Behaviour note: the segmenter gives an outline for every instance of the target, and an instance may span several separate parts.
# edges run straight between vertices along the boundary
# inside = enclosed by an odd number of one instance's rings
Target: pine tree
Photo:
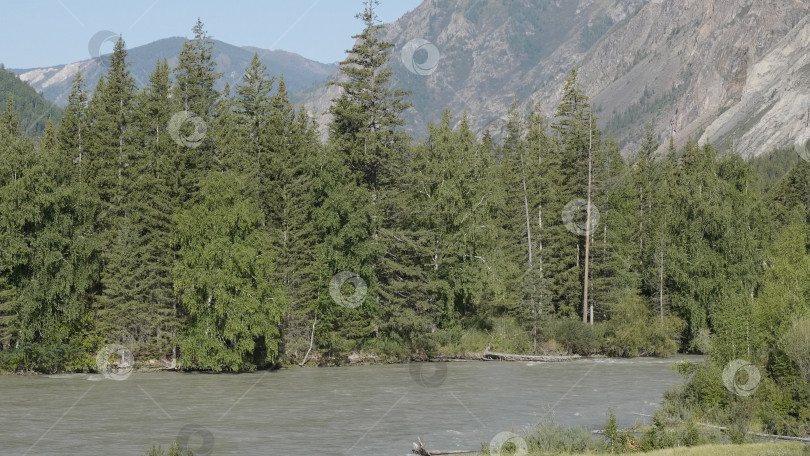
[[[751,345],[753,309],[752,297],[756,286],[756,277],[762,263],[760,241],[754,234],[752,226],[762,225],[767,228],[769,216],[762,205],[758,204],[761,197],[751,174],[739,157],[726,156],[718,158],[715,149],[709,145],[700,147],[690,140],[686,145],[677,174],[672,204],[673,213],[668,235],[672,246],[668,251],[670,263],[666,286],[670,293],[672,305],[688,325],[687,339],[691,344],[690,348],[700,348],[694,344],[700,334],[711,331],[725,344],[721,351],[723,359],[744,353]]]
[[[285,320],[285,346],[290,342],[290,353],[295,349],[295,341],[308,342],[303,329],[311,331],[309,322],[316,317],[315,306],[319,292],[326,294],[324,289],[318,290],[319,281],[315,271],[316,252],[318,240],[313,222],[313,212],[325,197],[316,190],[319,158],[323,153],[323,147],[318,138],[317,126],[303,107],[291,122],[287,124],[288,108],[292,106],[287,101],[283,77],[278,86],[272,125],[276,125],[276,130],[270,137],[282,140],[278,153],[274,153],[277,185],[262,188],[277,188],[279,192],[274,195],[268,192],[263,200],[271,215],[274,229],[278,234],[279,268],[280,279],[287,291],[290,301],[289,311]]]
[[[76,155],[73,159],[76,165],[78,179],[84,179],[82,174],[84,154],[86,150],[86,144],[90,135],[89,130],[87,107],[88,99],[86,91],[86,87],[81,72],[77,72],[71,86],[71,91],[68,97],[68,103],[65,109],[65,113],[59,125],[57,134],[58,140],[64,151],[75,151]]]
[[[452,131],[450,114],[446,110],[440,125],[429,125],[429,138],[415,150],[412,179],[407,193],[412,215],[408,242],[413,244],[414,264],[421,265],[418,283],[425,294],[421,296],[412,291],[411,295],[419,298],[409,305],[399,306],[399,314],[394,317],[399,322],[409,318],[413,333],[429,331],[432,325],[451,325],[454,320],[494,314],[498,304],[495,292],[500,288],[495,279],[498,265],[497,250],[501,227],[496,222],[495,169],[492,156],[476,141],[465,115],[456,131]]]
[[[271,132],[268,127],[272,109],[271,94],[275,78],[268,78],[266,74],[266,68],[259,59],[255,53],[242,78],[242,84],[236,87],[237,97],[235,105],[238,115],[238,124],[240,128],[240,133],[245,143],[244,150],[247,155],[236,160],[245,169],[239,170],[244,173],[252,173],[252,179],[256,187],[252,192],[255,200],[263,209],[263,214],[270,216],[264,197],[270,193],[265,189],[269,179],[271,167],[269,162],[272,158],[269,146],[270,138],[276,132]]]
[[[3,249],[0,289],[3,304],[0,308],[0,340],[6,349],[11,345],[22,350],[22,367],[49,370],[68,370],[87,367],[87,353],[95,348],[88,337],[93,325],[90,310],[90,293],[96,283],[98,249],[93,246],[91,233],[86,232],[94,220],[93,205],[87,205],[80,199],[82,195],[72,189],[71,151],[66,153],[61,149],[52,123],[48,123],[38,147],[22,135],[14,121],[14,114],[6,110],[0,130],[4,147],[0,149],[5,167],[0,184],[0,205],[4,213],[0,221],[0,239]]]
[[[397,278],[391,264],[382,264],[389,245],[396,240],[382,231],[397,226],[389,198],[391,191],[397,187],[396,181],[409,138],[396,128],[403,124],[402,113],[408,105],[402,101],[404,92],[387,88],[392,71],[386,67],[392,45],[379,39],[382,27],[374,11],[377,0],[368,0],[362,13],[356,15],[365,25],[364,31],[354,37],[357,41],[340,67],[346,80],[333,83],[341,88],[341,93],[330,109],[333,119],[329,127],[329,151],[343,163],[329,172],[337,172],[336,189],[316,214],[325,217],[318,222],[324,241],[322,245],[322,261],[326,268],[322,276],[328,279],[340,270],[348,270],[361,276],[368,284],[368,295],[363,306],[344,321],[349,339],[365,339],[378,335],[379,326],[381,287],[389,287],[388,300],[392,297]],[[390,302],[383,305],[397,306]]]
[[[654,136],[651,124],[647,129],[633,169],[632,182],[637,197],[636,212],[637,224],[632,237],[638,240],[637,251],[638,257],[633,263],[633,270],[640,274],[641,281],[640,286],[641,291],[650,301],[655,303],[660,320],[664,320],[664,291],[663,287],[664,263],[666,257],[667,239],[666,232],[670,209],[669,205],[672,173],[671,161],[667,158],[657,160],[654,154],[659,146]]]
[[[170,116],[170,86],[168,63],[164,60],[157,63],[146,87],[135,97],[134,104],[132,141],[137,146],[128,166],[130,180],[128,198],[129,216],[133,224],[131,249],[134,278],[138,285],[133,292],[134,299],[139,303],[143,349],[156,356],[165,355],[174,349],[174,339],[179,329],[177,310],[177,300],[174,294],[171,271],[176,255],[172,245],[172,218],[174,211],[171,198],[171,182],[172,170],[168,159],[174,145],[168,131],[168,124]]]
[[[135,96],[135,82],[129,71],[123,39],[119,38],[114,48],[107,74],[100,81],[89,104],[89,114],[92,134],[88,143],[88,153],[83,155],[82,161],[87,160],[86,167],[88,182],[98,195],[101,211],[96,221],[95,230],[104,246],[102,254],[101,290],[96,302],[99,334],[106,339],[131,344],[137,341],[142,343],[148,338],[146,324],[142,318],[146,304],[139,300],[137,289],[140,285],[136,276],[137,263],[136,259],[137,229],[133,204],[132,189],[134,181],[140,176],[135,175],[131,166],[138,157],[133,138],[133,112]]]
[[[595,155],[598,155],[601,141],[587,97],[583,92],[578,82],[576,69],[572,69],[566,81],[561,102],[558,107],[555,122],[552,126],[557,132],[560,143],[560,174],[563,184],[560,188],[563,205],[578,199],[588,200],[592,187],[592,167]],[[589,251],[590,239],[594,234],[589,231],[592,225],[588,219],[593,202],[581,206],[581,210],[574,222],[585,231],[579,236],[569,232],[567,236],[560,230],[552,237],[550,249],[555,256],[548,258],[549,272],[554,279],[553,292],[555,306],[565,314],[574,316],[578,307],[583,309],[580,316],[583,321],[587,321],[588,313],[584,300],[585,278],[584,264],[586,251]]]
[[[169,155],[169,160],[172,171],[172,206],[179,208],[187,208],[196,195],[200,182],[215,163],[214,150],[210,134],[203,134],[195,123],[187,119],[196,116],[201,125],[207,128],[212,120],[219,96],[214,87],[216,82],[222,75],[216,72],[216,64],[213,58],[213,42],[204,29],[202,22],[198,19],[193,29],[194,38],[185,41],[174,70],[174,84],[172,88],[173,113],[172,117],[178,124],[171,127],[179,129],[175,133],[182,137],[200,139],[199,143],[192,140],[193,144],[175,143]]]
[[[507,233],[513,233],[511,247],[516,263],[521,265],[521,272],[516,284],[520,294],[514,297],[518,305],[512,312],[523,321],[526,328],[531,331],[534,349],[536,350],[541,323],[551,316],[549,285],[544,269],[544,203],[548,203],[550,185],[548,167],[552,163],[543,163],[543,158],[553,155],[549,150],[551,142],[547,136],[545,120],[542,115],[540,104],[536,105],[528,120],[524,122],[517,113],[518,104],[516,98],[511,108],[506,129],[507,135],[504,144],[501,171],[502,187],[506,192],[505,218],[506,224],[504,228]]]
[[[30,268],[31,248],[27,239],[30,233],[30,222],[37,218],[37,210],[33,203],[33,195],[29,185],[28,171],[33,168],[33,145],[25,138],[20,130],[17,114],[14,108],[13,97],[9,97],[5,109],[0,115],[0,343],[5,348],[22,344],[36,340],[37,326],[26,329],[24,325],[33,323],[21,318],[18,298],[30,279],[32,272]]]
[[[222,73],[215,72],[216,63],[213,59],[213,51],[214,43],[208,35],[199,17],[192,30],[194,37],[190,40],[186,40],[178,57],[178,63],[174,70],[175,82],[173,94],[179,108],[183,110],[192,112],[202,117],[204,120],[210,118],[219,95],[213,87]]]

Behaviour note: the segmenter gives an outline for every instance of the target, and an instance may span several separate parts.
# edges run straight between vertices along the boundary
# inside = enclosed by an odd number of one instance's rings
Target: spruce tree
[[[177,123],[170,126],[176,129],[175,135],[196,140],[187,145],[184,141],[176,142],[168,155],[173,174],[172,179],[172,202],[174,207],[187,208],[197,192],[200,182],[215,163],[214,148],[209,130],[219,96],[214,87],[221,74],[216,72],[216,64],[213,58],[213,42],[205,30],[199,18],[192,29],[194,38],[185,41],[179,56],[177,66],[173,69],[174,81],[172,88],[172,118]],[[198,120],[192,122],[188,118],[197,116]],[[204,127],[205,132],[200,130],[200,126]]]
[[[386,67],[392,44],[381,40],[381,26],[374,10],[377,0],[367,0],[364,11],[356,16],[363,21],[365,29],[353,38],[357,40],[340,66],[344,79],[334,84],[341,88],[341,95],[334,100],[330,112],[333,117],[329,127],[329,151],[341,162],[333,169],[336,187],[315,216],[324,217],[318,222],[324,241],[322,245],[322,262],[326,268],[322,276],[328,282],[334,274],[346,269],[362,277],[368,285],[368,295],[362,308],[346,316],[343,323],[347,329],[342,339],[366,339],[379,335],[380,304],[392,306],[397,304],[380,302],[382,287],[389,287],[388,300],[395,294],[389,291],[396,286],[396,274],[391,264],[382,264],[393,237],[383,231],[397,226],[389,195],[396,188],[402,159],[410,138],[396,128],[403,124],[402,113],[408,105],[402,101],[404,92],[387,88],[392,71]]]
[[[593,166],[594,154],[598,154],[601,138],[596,128],[588,98],[582,91],[578,81],[576,68],[572,70],[566,81],[562,97],[552,128],[556,131],[560,145],[560,175],[562,182],[560,197],[564,205],[577,200],[587,200],[593,183],[589,179],[589,162]],[[555,305],[563,314],[574,316],[580,308],[580,318],[586,322],[588,312],[583,303],[584,273],[585,254],[590,240],[586,238],[584,231],[592,225],[585,220],[590,205],[580,205],[573,223],[584,229],[581,236],[569,231],[567,235],[562,231],[567,228],[561,221],[556,232],[551,238],[550,250],[555,254],[548,258],[549,271],[554,280],[552,287]],[[559,213],[562,219],[562,207]]]
[[[138,342],[142,344],[148,339],[148,323],[143,317],[147,304],[139,299],[138,289],[141,285],[137,278],[137,256],[138,229],[132,191],[134,182],[140,177],[134,173],[133,163],[139,159],[136,145],[134,141],[134,117],[135,83],[126,63],[127,52],[123,40],[119,36],[110,59],[110,66],[106,75],[100,81],[89,104],[89,114],[92,134],[88,146],[88,153],[83,156],[82,162],[87,159],[86,169],[89,183],[98,195],[101,211],[96,221],[95,230],[104,246],[102,254],[101,291],[96,300],[98,330],[102,338],[127,344]]]
[[[499,304],[496,292],[509,284],[498,284],[495,278],[499,269],[499,252],[501,228],[496,221],[496,170],[493,157],[476,141],[465,116],[455,132],[449,112],[445,111],[440,125],[430,125],[428,139],[415,150],[412,180],[407,194],[410,201],[412,234],[405,243],[413,244],[414,263],[421,266],[420,274],[414,274],[419,280],[423,295],[411,292],[415,298],[409,306],[401,306],[397,320],[404,324],[404,318],[409,317],[413,332],[426,332],[433,325],[451,326],[454,320],[475,318],[495,313]]]
[[[177,309],[177,300],[174,294],[171,271],[176,255],[172,246],[173,225],[171,220],[175,209],[172,205],[171,194],[171,180],[173,175],[169,160],[169,156],[174,144],[168,132],[168,123],[170,116],[170,86],[168,63],[164,60],[157,62],[148,84],[136,97],[134,103],[132,141],[137,146],[128,167],[130,171],[129,213],[134,225],[132,251],[135,266],[133,273],[138,285],[135,291],[135,298],[140,304],[140,312],[144,327],[143,343],[145,349],[155,356],[165,356],[174,350],[174,340],[179,328]]]

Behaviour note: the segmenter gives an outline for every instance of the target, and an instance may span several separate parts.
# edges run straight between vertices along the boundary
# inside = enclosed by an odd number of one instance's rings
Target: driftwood
[[[513,354],[493,352],[489,351],[487,347],[482,355],[485,360],[519,361],[551,362],[567,361],[579,359],[581,355],[572,355],[568,356],[560,355],[535,355]]]
[[[769,434],[751,432],[754,436],[761,438],[776,439],[780,440],[795,441],[807,443],[810,443],[810,438],[806,437],[798,437]],[[698,425],[723,431],[729,430],[727,427],[719,426],[706,423],[702,423],[698,422]]]
[[[302,368],[304,366],[308,358],[313,346],[314,340],[314,333],[317,321],[317,316],[316,316],[312,326],[309,348],[305,355],[303,359],[299,364]]]
[[[476,453],[476,451],[464,451],[460,450],[448,451],[430,451],[425,448],[425,445],[422,440],[418,436],[418,443],[413,443],[412,453],[417,455],[424,456],[437,456],[442,455],[465,454],[469,454]]]
[[[776,439],[778,440],[795,441],[807,443],[810,443],[810,437],[800,437],[786,436],[773,434],[769,434],[750,432],[750,434],[760,438]],[[698,422],[695,424],[705,427],[719,430],[723,431],[727,431],[729,429],[727,427]],[[634,413],[635,415],[647,417],[655,417],[652,415],[647,415],[639,413]]]

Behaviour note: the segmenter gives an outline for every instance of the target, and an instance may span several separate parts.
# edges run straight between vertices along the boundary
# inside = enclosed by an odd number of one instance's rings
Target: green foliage
[[[550,455],[554,454],[601,453],[606,453],[609,447],[603,439],[594,438],[590,430],[584,427],[566,427],[552,421],[546,421],[538,424],[525,438],[530,454]]]
[[[666,411],[642,437],[630,437],[609,421],[609,442],[585,438],[583,431],[543,427],[530,440],[535,451],[623,451],[720,441],[717,435],[698,431],[693,422],[710,421],[728,426],[733,440],[746,441],[749,429],[801,435],[810,419],[810,340],[809,163],[780,155],[748,163],[691,141],[680,155],[671,140],[666,156],[655,155],[660,144],[648,128],[636,157],[622,158],[616,141],[602,134],[574,70],[569,74],[554,118],[544,119],[539,105],[524,114],[517,99],[509,112],[503,142],[472,132],[466,117],[446,112],[416,145],[402,130],[406,94],[389,87],[391,44],[385,42],[371,1],[359,16],[365,26],[344,63],[325,145],[310,114],[291,105],[284,77],[271,77],[257,56],[247,66],[241,83],[218,92],[210,39],[198,22],[171,75],[166,61],[157,63],[146,88],[136,91],[122,40],[117,43],[110,67],[90,99],[78,74],[61,124],[45,128],[38,142],[25,135],[23,117],[10,102],[0,114],[0,367],[11,370],[82,371],[92,368],[94,352],[106,342],[125,343],[139,359],[175,357],[185,369],[241,371],[288,363],[344,364],[355,351],[389,361],[445,355],[458,356],[484,351],[668,356],[680,349],[710,353],[706,364],[679,366],[690,378],[667,396]],[[723,385],[723,366],[737,358],[750,360],[763,376],[753,397],[737,397]],[[329,296],[329,282],[341,270],[357,274],[369,286],[357,308],[341,306]],[[169,133],[170,118],[187,109],[208,127],[198,147],[183,147]],[[561,220],[565,205],[587,197],[601,218],[587,233],[576,233]],[[515,52],[542,53],[544,44],[513,37]],[[464,14],[487,21],[488,3],[470,3]],[[542,1],[537,11],[556,13],[572,5]],[[655,108],[654,94],[647,93],[641,110]]]
[[[676,353],[678,348],[678,339],[683,329],[683,322],[675,316],[661,318],[652,312],[643,298],[633,291],[630,291],[622,298],[610,307],[610,320],[606,323],[605,350],[612,355],[630,357],[642,355],[670,356]]]
[[[568,353],[584,355],[589,355],[599,352],[601,341],[597,333],[602,329],[601,326],[595,327],[580,320],[576,319],[563,319],[552,323],[551,338],[562,346]]]
[[[183,451],[183,450],[176,441],[169,446],[167,451],[164,451],[161,445],[154,446],[149,450],[144,453],[144,456],[193,456],[193,452],[190,450]]]
[[[232,172],[210,174],[203,182],[198,203],[177,216],[177,242],[182,260],[174,267],[175,287],[188,318],[180,346],[186,360],[186,366],[218,371],[223,368],[236,371],[274,363],[278,356],[279,327],[288,303],[281,288],[274,279],[274,267],[276,255],[272,240],[263,225],[261,210],[245,196],[246,183]]]
[[[609,410],[604,432],[605,437],[609,440],[609,444],[611,453],[619,453],[632,452],[640,446],[632,433],[628,431],[619,430],[618,422],[612,410]]]
[[[18,111],[20,129],[29,136],[40,136],[44,131],[46,126],[49,121],[55,124],[59,123],[63,113],[61,109],[47,100],[39,94],[29,85],[19,79],[17,75],[0,67],[0,110],[4,110],[11,106]]]
[[[806,379],[810,380],[810,313],[794,320],[792,325],[785,333],[780,342],[783,350],[795,364]]]

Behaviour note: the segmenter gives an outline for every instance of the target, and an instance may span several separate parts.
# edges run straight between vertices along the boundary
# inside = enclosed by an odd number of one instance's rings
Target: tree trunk
[[[588,300],[589,278],[589,256],[591,229],[591,204],[592,182],[592,114],[589,119],[589,138],[588,161],[587,201],[586,208],[586,226],[585,241],[584,264],[583,299],[583,322],[588,323]],[[591,318],[591,324],[593,324],[592,316]]]

